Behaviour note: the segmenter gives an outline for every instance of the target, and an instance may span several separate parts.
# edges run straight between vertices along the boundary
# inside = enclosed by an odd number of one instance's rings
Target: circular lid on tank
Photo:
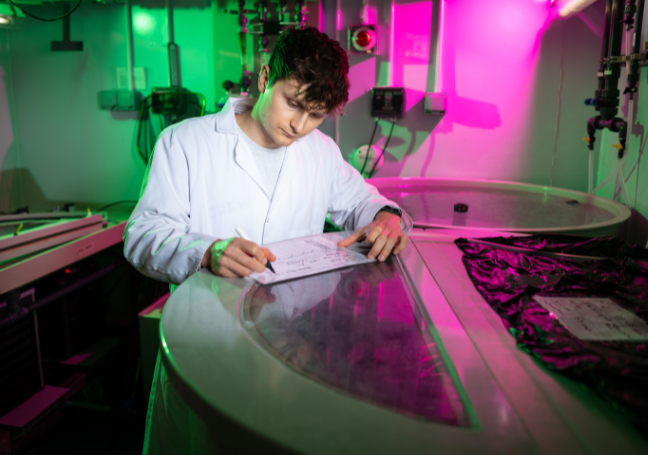
[[[417,226],[460,229],[476,228],[503,231],[536,232],[570,232],[591,230],[612,227],[626,221],[632,212],[626,207],[608,199],[572,190],[513,182],[481,180],[465,180],[434,178],[378,178],[367,180],[384,196],[395,202],[410,215]]]

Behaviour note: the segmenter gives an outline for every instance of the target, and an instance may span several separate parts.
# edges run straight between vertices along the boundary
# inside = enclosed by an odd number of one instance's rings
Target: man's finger
[[[399,238],[397,243],[393,251],[393,254],[397,255],[398,254],[404,250],[407,245],[408,241],[408,237],[404,236],[406,235],[401,235]]]
[[[225,277],[245,277],[250,275],[253,271],[231,258],[223,255],[219,263],[219,274]],[[249,256],[248,259],[253,260]]]
[[[241,239],[237,239],[236,245],[245,253],[255,258],[264,265],[267,261],[266,257],[262,248],[255,243],[247,240]]]
[[[368,254],[368,259],[373,259],[377,257],[382,250],[387,241],[386,237],[381,235],[375,239],[373,246]]]
[[[383,228],[379,226],[376,226],[372,228],[367,236],[366,241],[368,243],[374,243],[380,236],[383,232]]]
[[[337,246],[340,247],[344,248],[349,246],[356,242],[365,235],[365,228],[360,228],[351,235],[348,237],[338,242]]]
[[[265,265],[253,256],[251,257],[248,252],[236,247],[232,247],[234,248],[229,248],[225,251],[224,256],[236,262],[246,268],[257,272],[262,273],[265,269]],[[265,259],[265,256],[262,257]]]
[[[272,262],[276,261],[277,258],[276,257],[268,248],[261,248],[265,256],[268,260]]]
[[[391,253],[394,246],[397,241],[397,238],[393,237],[388,237],[386,242],[381,251],[378,257],[379,262],[384,262],[390,254]]]

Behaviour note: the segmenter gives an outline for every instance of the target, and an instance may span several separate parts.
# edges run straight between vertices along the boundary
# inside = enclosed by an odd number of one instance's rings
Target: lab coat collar
[[[257,100],[252,98],[229,98],[218,115],[216,115],[216,121],[215,128],[218,133],[236,134],[235,115],[234,106],[239,103],[245,103],[253,107]]]

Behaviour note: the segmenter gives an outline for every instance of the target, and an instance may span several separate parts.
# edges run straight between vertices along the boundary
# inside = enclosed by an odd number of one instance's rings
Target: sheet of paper
[[[337,242],[343,238],[339,233],[330,233],[292,239],[265,245],[278,258],[272,264],[276,274],[267,269],[262,274],[254,273],[249,276],[261,284],[270,284],[307,276],[346,267],[376,261],[368,259],[365,252],[360,252],[353,249],[337,247]]]
[[[648,339],[648,324],[634,314],[624,309],[608,298],[584,298],[533,296],[535,301],[554,315],[573,335],[582,340],[619,341],[639,341]]]

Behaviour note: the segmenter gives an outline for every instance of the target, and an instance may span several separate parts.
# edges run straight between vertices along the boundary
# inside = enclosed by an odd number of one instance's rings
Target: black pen
[[[251,240],[243,230],[241,227],[236,227],[235,230],[239,236],[239,237],[249,241],[251,241]],[[270,261],[268,259],[265,265],[270,271],[276,274],[276,273],[272,266]]]

